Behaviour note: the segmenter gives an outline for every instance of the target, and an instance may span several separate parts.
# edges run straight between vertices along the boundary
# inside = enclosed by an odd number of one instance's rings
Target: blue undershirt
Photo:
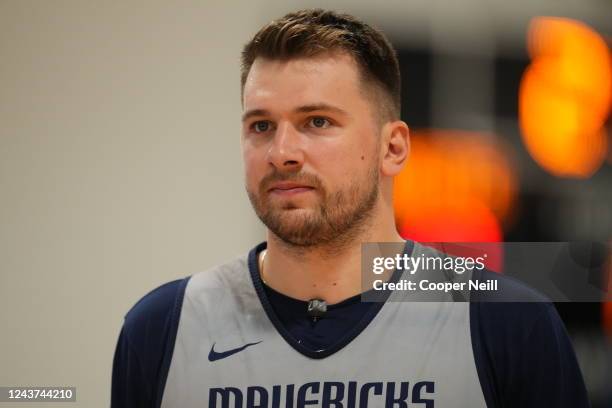
[[[361,295],[354,296],[336,304],[327,306],[327,310],[319,320],[308,315],[307,310],[309,302],[292,298],[276,291],[264,283],[263,285],[266,295],[276,314],[283,325],[298,342],[312,351],[330,348],[336,342],[343,338],[348,331],[357,325],[374,303],[366,303],[361,301]]]

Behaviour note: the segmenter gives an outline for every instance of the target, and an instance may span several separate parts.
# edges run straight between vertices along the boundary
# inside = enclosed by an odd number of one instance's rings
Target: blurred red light
[[[517,181],[507,154],[496,142],[496,136],[470,132],[443,130],[415,132],[411,139],[411,154],[408,164],[402,173],[396,177],[394,189],[394,203],[398,230],[404,237],[427,242],[445,241],[470,242],[502,241],[503,237],[501,223],[511,211],[515,198]]]

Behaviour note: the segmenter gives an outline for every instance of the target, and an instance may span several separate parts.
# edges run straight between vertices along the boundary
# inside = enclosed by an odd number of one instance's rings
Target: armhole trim
[[[156,393],[155,398],[155,407],[160,408],[163,400],[163,396],[175,345],[182,308],[186,287],[191,277],[191,276],[185,278],[179,283],[173,307],[169,318],[168,327],[168,335],[164,349],[163,359],[161,364]]]

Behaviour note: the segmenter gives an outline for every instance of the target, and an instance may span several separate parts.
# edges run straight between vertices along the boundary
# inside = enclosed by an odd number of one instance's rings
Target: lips
[[[268,190],[270,193],[283,196],[288,196],[303,193],[310,191],[314,189],[314,187],[308,185],[292,182],[281,182],[277,183],[274,183]]]
[[[269,189],[269,191],[276,190],[281,190],[283,191],[295,189],[311,189],[314,187],[307,185],[301,184],[293,182],[280,182],[278,183],[274,183]]]

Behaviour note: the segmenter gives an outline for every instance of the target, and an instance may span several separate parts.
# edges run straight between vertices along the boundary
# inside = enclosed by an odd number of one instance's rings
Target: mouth
[[[314,190],[314,187],[297,183],[289,182],[282,182],[280,183],[276,183],[269,188],[268,191],[271,194],[278,196],[286,197],[293,196],[306,193]]]

